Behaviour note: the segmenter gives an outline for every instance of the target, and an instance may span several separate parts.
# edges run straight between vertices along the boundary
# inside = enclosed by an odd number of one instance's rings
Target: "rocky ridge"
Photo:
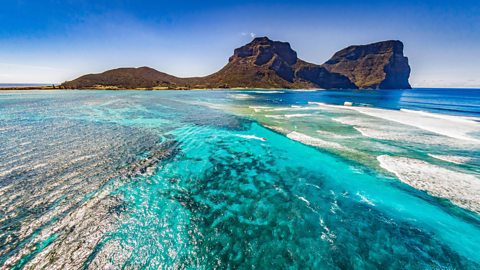
[[[407,59],[403,54],[403,44],[399,41],[385,41],[367,45],[351,46],[335,53],[333,57],[322,65],[309,63],[298,58],[296,53],[287,42],[273,41],[266,37],[257,37],[251,42],[236,49],[226,65],[219,71],[204,77],[181,78],[158,71],[149,67],[113,69],[99,74],[88,74],[62,84],[62,88],[83,89],[188,89],[233,88],[312,88],[335,89],[379,89],[410,88],[408,81],[410,70]]]

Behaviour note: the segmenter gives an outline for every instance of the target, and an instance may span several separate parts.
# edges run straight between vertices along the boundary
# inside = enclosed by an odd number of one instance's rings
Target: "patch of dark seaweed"
[[[132,178],[143,175],[149,175],[153,173],[152,171],[149,171],[149,169],[154,168],[160,162],[171,158],[175,156],[180,150],[178,141],[172,140],[161,143],[159,149],[155,149],[148,153],[147,157],[132,163],[127,167],[119,171],[123,177]]]
[[[248,268],[252,266],[260,268],[311,268],[354,269],[358,268],[371,269],[401,268],[405,265],[412,269],[447,266],[456,269],[466,269],[479,267],[472,262],[460,256],[436,239],[434,235],[424,232],[407,222],[393,220],[373,207],[357,200],[341,191],[335,192],[325,184],[324,175],[289,166],[280,172],[271,157],[264,156],[260,159],[250,153],[234,152],[225,145],[221,144],[218,150],[224,150],[232,155],[217,155],[213,152],[209,157],[210,167],[204,175],[188,183],[184,190],[180,191],[174,189],[160,195],[179,202],[191,212],[191,231],[196,233],[189,234],[191,242],[195,244],[195,257],[204,263],[206,268]],[[417,250],[419,260],[412,258],[411,250]],[[185,262],[190,262],[193,258],[181,258]],[[332,204],[339,208],[332,212]],[[316,185],[312,188],[305,184]]]

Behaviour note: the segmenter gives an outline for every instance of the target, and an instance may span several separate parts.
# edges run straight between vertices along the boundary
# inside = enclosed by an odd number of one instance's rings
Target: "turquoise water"
[[[331,119],[345,118],[362,121],[361,128],[371,123],[378,126],[383,120],[335,108],[319,109],[307,102],[338,104],[349,101],[391,109],[421,109],[443,113],[457,102],[454,115],[477,118],[479,109],[466,106],[479,101],[480,95],[467,101],[448,97],[434,105],[422,98],[421,92],[391,92],[389,99],[376,92],[304,92],[282,91],[267,93],[248,91],[72,91],[0,92],[0,268],[77,268],[222,269],[285,269],[476,269],[480,267],[480,218],[476,212],[408,185],[378,165],[376,156],[390,154],[422,160],[449,170],[479,177],[478,146],[467,143],[433,144],[419,140],[426,137],[430,141],[446,138],[410,127],[405,137],[416,135],[414,142],[361,136],[355,128]],[[288,137],[293,131],[330,142],[313,146]],[[468,157],[468,161],[458,164],[432,158],[430,153]]]

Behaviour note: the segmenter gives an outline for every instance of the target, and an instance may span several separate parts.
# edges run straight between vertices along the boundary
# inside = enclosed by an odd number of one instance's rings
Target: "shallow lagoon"
[[[0,229],[0,266],[7,268],[39,267],[58,268],[95,268],[111,266],[133,268],[260,268],[385,269],[412,269],[439,268],[474,269],[479,267],[480,219],[474,208],[478,200],[474,197],[464,204],[443,194],[428,193],[414,188],[404,180],[428,178],[428,166],[438,166],[448,171],[450,180],[467,175],[479,180],[479,145],[474,141],[455,138],[429,131],[408,112],[401,117],[412,117],[412,126],[384,118],[392,113],[386,109],[381,117],[338,106],[346,101],[387,109],[404,109],[428,111],[442,123],[467,121],[474,131],[464,135],[475,140],[480,138],[474,129],[480,113],[480,94],[472,90],[420,90],[386,92],[314,91],[49,91],[0,93]],[[426,169],[401,180],[405,173],[400,166],[386,170],[378,160],[379,155],[425,162]],[[447,189],[460,192],[464,186],[452,186],[444,180]]]

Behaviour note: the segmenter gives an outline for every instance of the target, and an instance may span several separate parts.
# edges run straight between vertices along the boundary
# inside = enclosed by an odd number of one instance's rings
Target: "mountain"
[[[130,89],[135,88],[169,87],[170,86],[175,87],[176,85],[183,84],[183,79],[164,73],[148,67],[142,67],[138,68],[120,68],[111,70],[98,74],[88,74],[63,84],[61,85],[67,88],[76,88],[81,89],[86,88],[113,87]]]
[[[61,87],[76,89],[133,89],[137,88],[180,89],[221,88],[310,88],[341,89],[374,88],[379,89],[402,88],[409,88],[408,79],[410,71],[407,58],[403,56],[403,44],[399,41],[387,41],[361,46],[352,46],[335,53],[333,57],[324,64],[320,65],[309,63],[298,58],[296,53],[287,42],[273,41],[266,37],[260,37],[239,48],[235,49],[227,64],[220,71],[204,77],[180,78],[147,67],[135,68],[122,68],[111,70],[98,74],[88,74],[71,81],[65,82]]]
[[[236,49],[230,58],[228,64],[219,71],[211,75],[202,78],[202,83],[210,87],[218,86],[231,87],[275,88],[356,88],[346,76],[336,73],[328,71],[324,68],[301,60],[297,57],[297,53],[292,49],[289,43],[285,42],[273,41],[265,37],[255,38],[255,39],[248,44]]]
[[[408,62],[408,58],[403,55],[403,43],[400,41],[391,40],[380,42],[367,45],[351,46],[344,49],[334,54],[334,56],[323,65],[327,70],[345,75],[359,88],[392,89],[407,89],[411,87],[408,81],[410,73],[410,68]]]

